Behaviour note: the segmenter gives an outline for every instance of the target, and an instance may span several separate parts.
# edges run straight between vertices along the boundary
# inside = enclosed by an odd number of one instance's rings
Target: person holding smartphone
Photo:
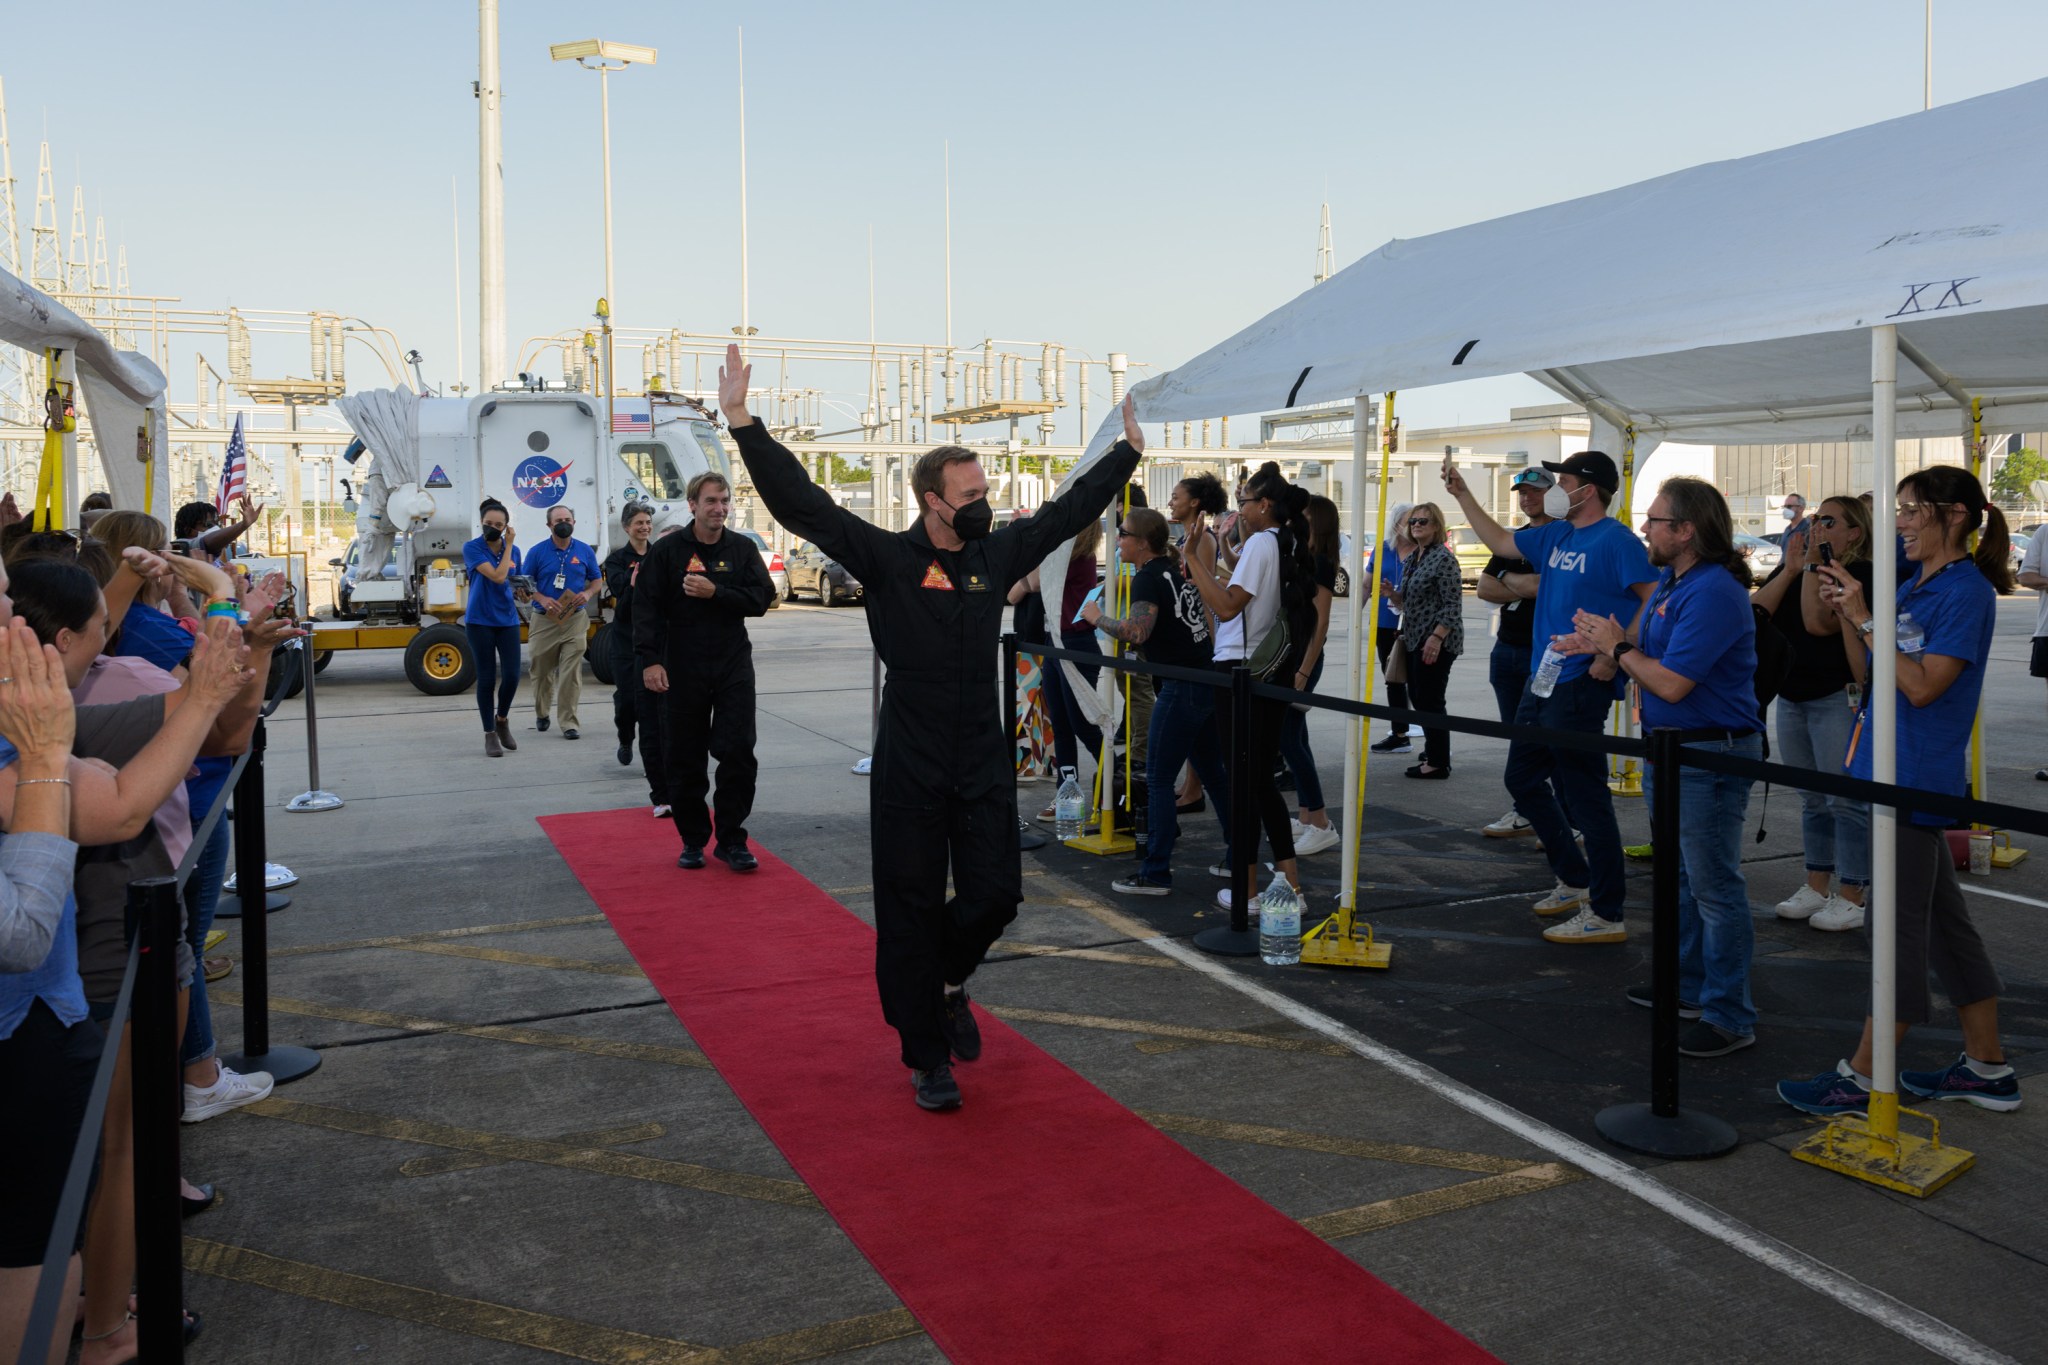
[[[484,733],[484,750],[487,757],[499,757],[518,747],[509,727],[509,710],[517,692],[520,673],[520,627],[513,586],[519,563],[507,509],[498,499],[486,497],[479,506],[482,534],[464,544],[464,561],[470,582],[464,621],[476,667],[476,695]]]

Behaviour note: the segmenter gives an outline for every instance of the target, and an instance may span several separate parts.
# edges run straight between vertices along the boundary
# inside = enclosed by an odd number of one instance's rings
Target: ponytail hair
[[[1312,607],[1314,598],[1314,562],[1310,548],[1311,531],[1306,512],[1310,496],[1308,489],[1287,483],[1276,462],[1267,461],[1245,482],[1248,496],[1269,501],[1274,509],[1281,572],[1282,606],[1292,614]]]
[[[1180,486],[1185,489],[1189,498],[1200,512],[1213,517],[1222,515],[1229,508],[1229,502],[1225,489],[1216,475],[1205,471],[1189,476],[1181,481]]]
[[[2010,594],[2017,587],[2010,561],[2010,535],[2003,513],[1988,500],[1978,479],[1963,467],[1937,464],[1908,475],[1897,484],[1898,492],[1911,492],[1920,502],[1939,505],[1942,527],[1947,528],[1946,512],[1949,507],[1961,507],[1966,513],[1954,539],[1958,549],[1966,545],[1970,532],[1981,531],[1972,557],[1978,569],[2000,595]]]

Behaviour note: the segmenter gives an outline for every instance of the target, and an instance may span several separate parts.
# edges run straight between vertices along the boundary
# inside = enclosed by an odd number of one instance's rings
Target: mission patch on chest
[[[938,562],[934,560],[930,565],[921,583],[921,588],[951,591],[955,590],[955,586]]]

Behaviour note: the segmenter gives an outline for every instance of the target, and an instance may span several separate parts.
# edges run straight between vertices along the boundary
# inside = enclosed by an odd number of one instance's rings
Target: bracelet
[[[59,784],[68,786],[72,785],[70,778],[53,778],[51,779],[21,779],[17,780],[17,786],[44,784]]]

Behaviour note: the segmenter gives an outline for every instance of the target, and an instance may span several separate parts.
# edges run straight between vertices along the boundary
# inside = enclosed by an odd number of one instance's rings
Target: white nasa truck
[[[655,508],[656,529],[689,520],[685,486],[698,472],[715,471],[731,478],[730,461],[711,414],[693,400],[661,393],[613,399],[608,433],[604,398],[571,390],[498,390],[470,398],[414,398],[397,390],[349,397],[338,405],[377,460],[365,484],[357,537],[337,567],[335,601],[309,621],[316,666],[337,649],[404,648],[407,679],[429,695],[454,695],[472,687],[476,670],[461,619],[467,588],[461,547],[482,532],[477,504],[492,496],[507,506],[520,554],[548,538],[548,515],[559,506],[575,511],[578,538],[594,546],[601,560],[622,538],[619,515],[627,503],[644,500]],[[593,668],[605,682],[609,660],[603,656],[608,618],[594,601],[591,622]]]

